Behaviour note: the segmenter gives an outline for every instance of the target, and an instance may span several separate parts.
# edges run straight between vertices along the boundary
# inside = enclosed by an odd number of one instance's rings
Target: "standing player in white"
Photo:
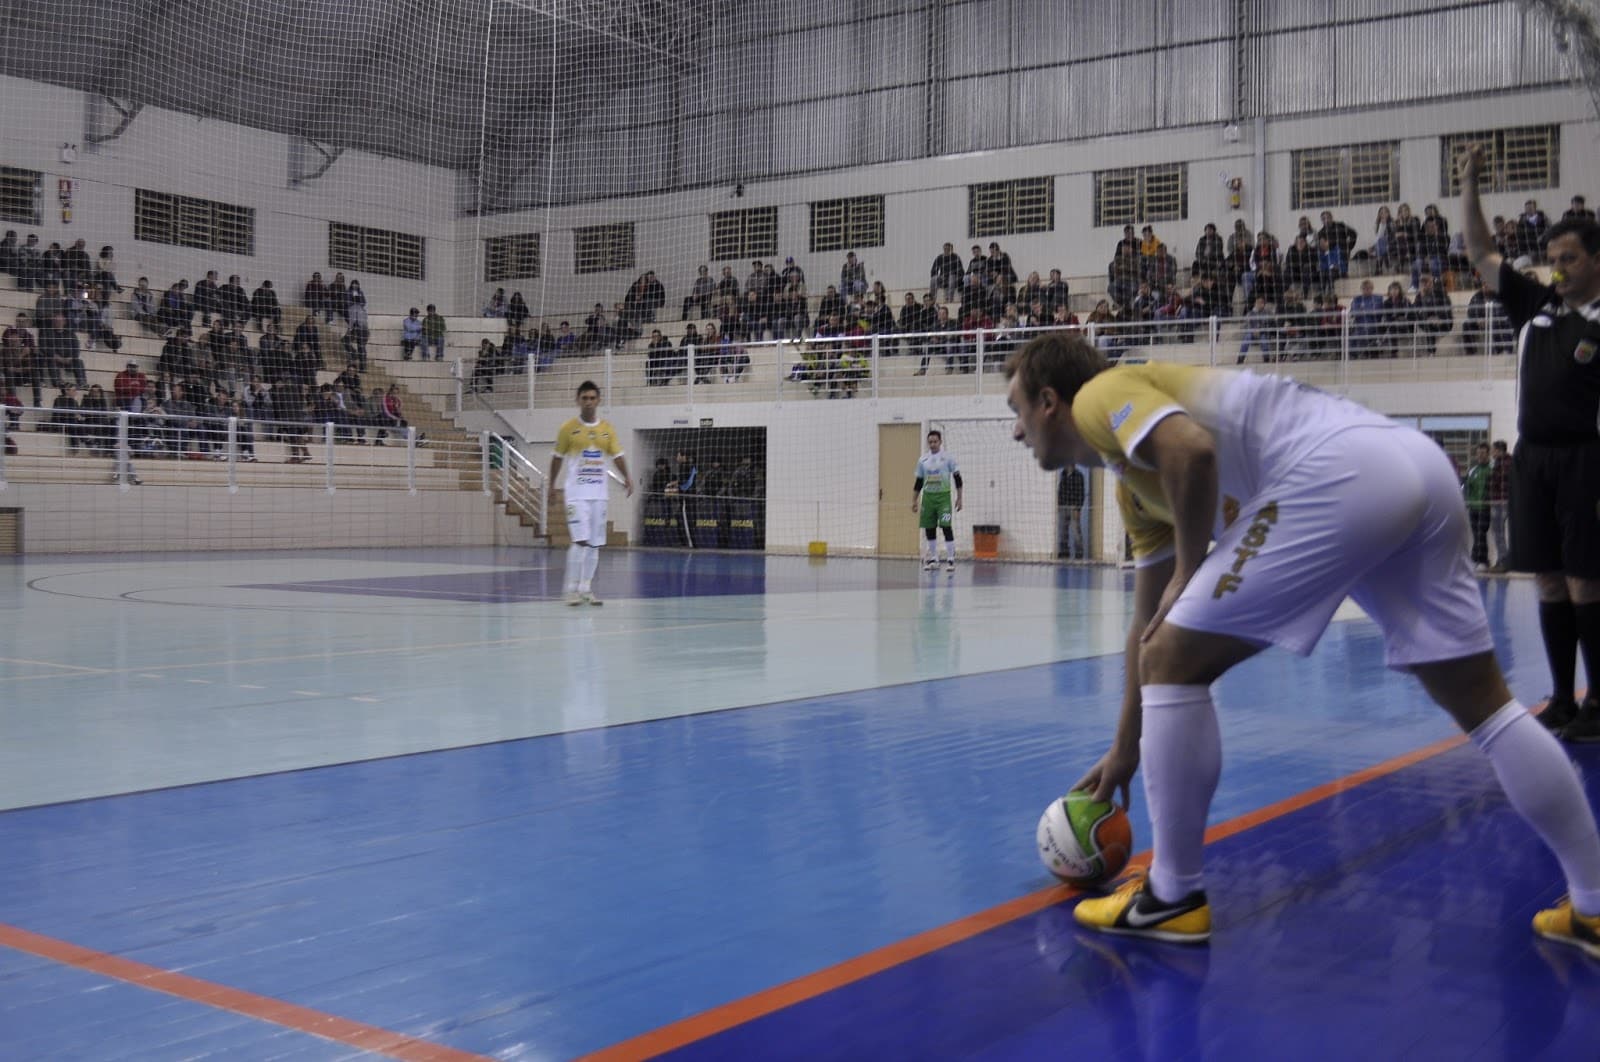
[[[924,570],[937,569],[938,562],[937,530],[942,528],[947,552],[945,564],[949,571],[955,570],[955,551],[953,539],[953,512],[962,510],[962,480],[954,458],[942,448],[942,433],[934,428],[927,433],[928,453],[922,456],[917,464],[912,510],[920,513],[919,523],[927,542],[927,555],[923,563]],[[953,484],[955,492],[952,511],[951,488]]]
[[[594,382],[586,380],[577,389],[578,416],[567,420],[559,429],[552,456],[546,512],[556,511],[564,505],[571,544],[568,551],[564,589],[568,606],[604,604],[592,591],[592,580],[597,566],[599,550],[606,537],[607,501],[607,458],[614,460],[628,497],[634,490],[615,428],[597,416],[601,392]]]
[[[1102,464],[1118,477],[1118,501],[1135,553],[1134,618],[1126,643],[1126,686],[1113,746],[1076,785],[1104,801],[1126,787],[1141,764],[1154,835],[1151,870],[1109,896],[1080,902],[1076,921],[1096,930],[1188,943],[1209,939],[1211,922],[1202,869],[1207,814],[1221,768],[1220,734],[1210,687],[1222,674],[1272,644],[1308,655],[1347,594],[1363,607],[1384,633],[1387,666],[1414,675],[1485,755],[1511,805],[1555,853],[1569,889],[1568,898],[1534,916],[1534,932],[1600,957],[1600,838],[1579,777],[1555,738],[1509,692],[1495,657],[1487,618],[1467,553],[1471,535],[1457,478],[1442,450],[1426,436],[1353,403],[1277,377],[1177,365],[1108,366],[1103,355],[1081,337],[1056,333],[1030,341],[1006,365],[1016,438],[1029,446],[1043,468]]]

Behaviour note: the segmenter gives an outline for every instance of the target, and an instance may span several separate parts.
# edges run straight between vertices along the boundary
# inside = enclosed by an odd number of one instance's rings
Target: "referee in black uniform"
[[[1541,628],[1554,683],[1551,702],[1540,718],[1567,741],[1600,741],[1600,540],[1600,224],[1582,216],[1564,220],[1547,230],[1545,243],[1553,284],[1549,288],[1516,272],[1497,252],[1482,212],[1477,183],[1487,161],[1483,147],[1473,144],[1464,160],[1462,190],[1463,225],[1467,250],[1482,279],[1497,294],[1518,334],[1519,368],[1518,440],[1513,457],[1510,507],[1512,570],[1534,572],[1539,590]],[[1591,694],[1580,707],[1574,701],[1576,659],[1581,644]]]

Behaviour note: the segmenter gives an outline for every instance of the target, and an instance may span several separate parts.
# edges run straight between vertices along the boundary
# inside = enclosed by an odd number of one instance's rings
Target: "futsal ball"
[[[1132,845],[1131,825],[1125,812],[1113,804],[1094,801],[1087,792],[1077,791],[1051,802],[1039,820],[1036,836],[1040,858],[1048,870],[1063,881],[1076,886],[1096,885],[1116,876],[1127,865]]]

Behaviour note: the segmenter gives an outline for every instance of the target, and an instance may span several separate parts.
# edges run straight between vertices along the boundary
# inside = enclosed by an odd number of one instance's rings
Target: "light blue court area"
[[[471,1053],[508,1058],[568,1058],[608,1046],[1034,892],[1050,884],[1033,851],[1038,813],[1104,751],[1119,706],[1127,573],[992,565],[924,575],[912,562],[605,553],[596,583],[606,606],[573,610],[560,602],[562,554],[533,551],[371,552],[29,559],[0,569],[0,727],[0,852],[0,924]],[[1311,661],[1269,652],[1219,686],[1226,766],[1212,819],[1220,823],[1451,735],[1449,723],[1409,681],[1382,670],[1378,631],[1359,616],[1336,622]],[[297,1052],[297,1033],[265,1020],[189,1016],[196,1005],[0,948],[0,1025],[52,1058],[341,1057],[338,1044]],[[1531,582],[1494,580],[1485,593],[1514,689],[1529,700],[1546,692]],[[1286,895],[1319,854],[1287,832],[1269,846]],[[1469,757],[1450,774],[1456,788],[1491,785],[1487,768]],[[83,996],[85,1023],[63,1026],[62,1000]],[[1424,862],[1434,837],[1394,842]],[[1150,833],[1136,797],[1138,847]],[[1005,1034],[980,1040],[1004,1057]]]

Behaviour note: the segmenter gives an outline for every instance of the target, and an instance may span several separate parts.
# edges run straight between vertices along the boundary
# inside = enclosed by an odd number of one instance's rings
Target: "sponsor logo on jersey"
[[[1130,401],[1112,415],[1110,419],[1110,426],[1112,431],[1118,430],[1132,415],[1134,411],[1133,403]]]
[[[1593,361],[1597,349],[1600,345],[1593,339],[1584,339],[1577,344],[1573,355],[1574,359],[1578,364],[1587,365]]]

